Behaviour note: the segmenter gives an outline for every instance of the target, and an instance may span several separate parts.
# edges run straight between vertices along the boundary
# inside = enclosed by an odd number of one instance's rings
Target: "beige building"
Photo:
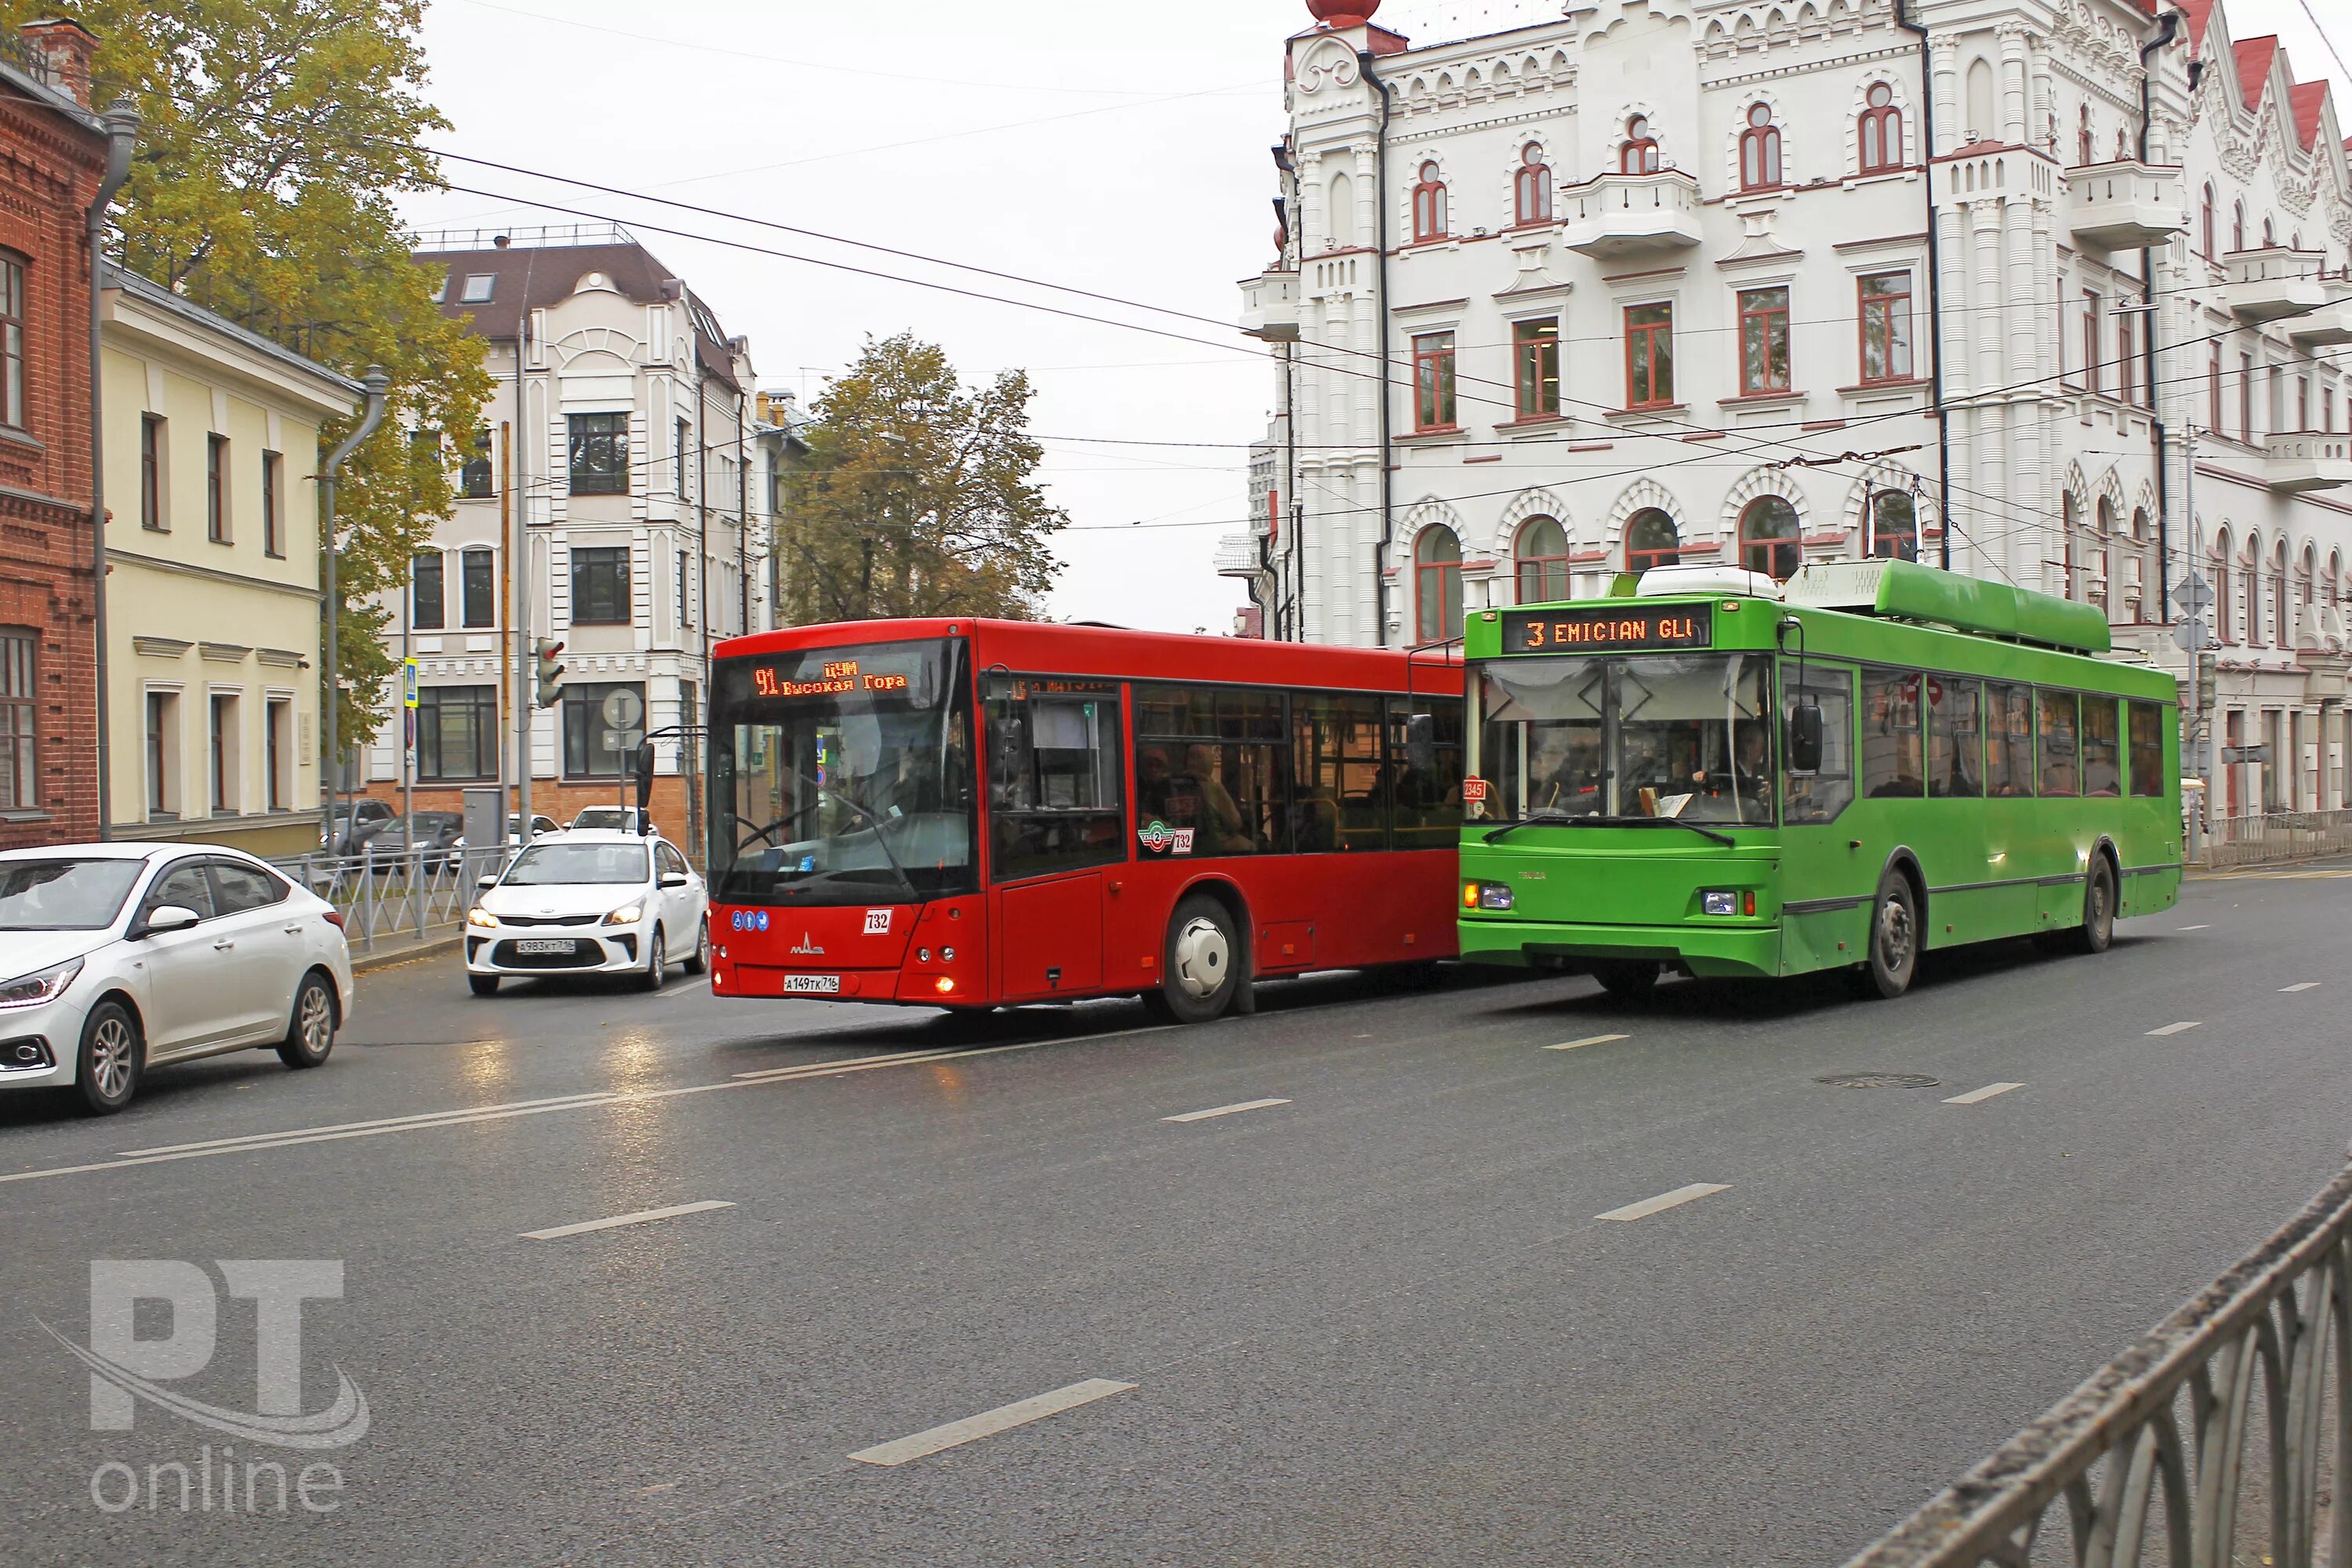
[[[322,422],[354,411],[364,393],[359,384],[194,305],[139,276],[106,266],[100,307],[103,432],[109,507],[106,658],[110,750],[107,803],[114,837],[203,840],[275,856],[316,848],[320,824],[318,717],[321,627],[316,477]]]

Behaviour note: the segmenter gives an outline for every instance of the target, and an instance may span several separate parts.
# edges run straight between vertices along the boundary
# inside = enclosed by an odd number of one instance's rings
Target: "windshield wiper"
[[[820,796],[828,796],[845,805],[873,824],[872,830],[877,842],[905,890],[909,901],[920,902],[921,896],[916,886],[887,844],[884,820],[864,805],[839,792],[827,789],[818,781],[794,770],[797,776],[818,792]]]
[[[1642,816],[1588,816],[1572,819],[1576,825],[1617,827],[1679,827],[1691,831],[1723,846],[1737,847],[1737,841],[1728,836],[1675,817]]]
[[[1550,809],[1538,811],[1524,818],[1495,828],[1484,835],[1484,842],[1491,844],[1521,828],[1540,824],[1573,822],[1583,819],[1574,814]]]

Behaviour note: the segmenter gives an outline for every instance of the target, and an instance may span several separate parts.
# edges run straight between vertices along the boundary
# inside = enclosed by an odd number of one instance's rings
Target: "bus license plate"
[[[522,939],[518,942],[518,952],[523,954],[550,955],[571,955],[576,952],[574,940],[570,939]]]
[[[784,977],[782,988],[785,994],[838,994],[841,988],[841,977],[836,974],[790,974]]]

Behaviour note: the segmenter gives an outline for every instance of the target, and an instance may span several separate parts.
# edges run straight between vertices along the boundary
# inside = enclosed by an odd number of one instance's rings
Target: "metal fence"
[[[2277,812],[2214,818],[2207,826],[2207,865],[2213,869],[2287,861],[2352,853],[2352,809],[2303,812]]]
[[[355,946],[372,950],[380,941],[425,936],[461,923],[476,895],[478,879],[501,869],[503,852],[494,848],[462,851],[425,847],[381,853],[364,845],[360,852],[344,856],[319,853],[272,860],[285,875],[331,903],[344,916],[346,938]]]
[[[2178,1568],[2226,1568],[2255,1563],[2283,1568],[2352,1568],[2352,1510],[2342,1505],[2352,1484],[2352,1165],[2294,1220],[1887,1537],[1852,1560],[1847,1568],[2020,1568],[2045,1564],[2088,1568],[2132,1568],[2143,1562]]]

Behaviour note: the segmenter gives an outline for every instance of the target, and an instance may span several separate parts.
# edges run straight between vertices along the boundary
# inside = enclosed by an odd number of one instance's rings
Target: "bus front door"
[[[1101,988],[1104,959],[1102,874],[1097,870],[1077,875],[1006,887],[997,890],[993,924],[1002,964],[1002,994],[1006,1001],[1034,1000],[1058,995],[1090,994]]]

